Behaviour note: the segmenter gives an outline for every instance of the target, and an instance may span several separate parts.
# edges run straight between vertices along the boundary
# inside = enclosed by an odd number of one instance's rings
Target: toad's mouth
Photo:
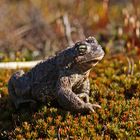
[[[102,59],[104,55],[100,56],[88,61],[85,62],[88,63],[93,63],[93,64],[98,62],[98,61],[102,60]]]

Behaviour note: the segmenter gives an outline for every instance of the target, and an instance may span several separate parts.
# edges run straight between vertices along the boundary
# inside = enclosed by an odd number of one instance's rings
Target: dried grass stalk
[[[30,68],[34,66],[42,60],[37,60],[39,61],[35,61],[21,62],[4,62],[0,63],[0,69],[15,69],[26,68]]]

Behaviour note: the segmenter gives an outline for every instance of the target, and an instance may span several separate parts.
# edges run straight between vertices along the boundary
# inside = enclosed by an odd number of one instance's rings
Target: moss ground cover
[[[95,103],[95,102],[99,103],[102,107],[101,109],[97,109],[96,112],[97,113],[84,115],[80,114],[75,114],[52,107],[48,107],[45,105],[41,105],[34,111],[30,108],[23,107],[21,110],[15,110],[10,101],[8,95],[7,86],[7,82],[9,78],[13,71],[9,70],[1,70],[0,73],[0,137],[4,139],[40,139],[56,139],[54,138],[63,139],[122,139],[140,139],[140,61],[136,56],[134,59],[134,72],[132,75],[128,74],[129,69],[127,60],[124,55],[117,55],[114,57],[106,56],[103,61],[98,64],[92,71],[90,75],[91,88],[90,97],[91,102]]]

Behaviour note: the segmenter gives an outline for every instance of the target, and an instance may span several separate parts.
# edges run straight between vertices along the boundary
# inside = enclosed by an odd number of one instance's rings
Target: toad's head
[[[78,54],[75,58],[75,62],[76,64],[81,66],[81,65],[85,67],[87,67],[87,69],[89,69],[96,65],[104,56],[105,53],[104,52],[100,44],[98,44],[97,40],[93,37],[88,37],[88,38],[83,41],[82,41],[75,43],[74,47]]]

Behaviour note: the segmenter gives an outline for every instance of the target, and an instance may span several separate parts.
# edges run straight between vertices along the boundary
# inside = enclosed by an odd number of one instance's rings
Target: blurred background
[[[113,55],[117,53],[129,53],[132,55],[136,54],[139,55],[140,53],[140,0],[69,0],[71,1],[63,0],[0,0],[0,61],[6,62],[7,61],[23,61],[43,59],[46,57],[53,55],[58,51],[62,49],[67,47],[77,41],[89,36],[95,36],[103,47],[106,52],[106,54]]]

